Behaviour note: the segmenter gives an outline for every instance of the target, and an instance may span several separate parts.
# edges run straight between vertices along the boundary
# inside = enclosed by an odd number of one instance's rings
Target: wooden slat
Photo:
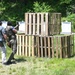
[[[45,25],[46,29],[45,27],[46,31],[45,29],[47,37],[48,35],[48,13],[46,13],[45,16],[46,20],[45,18],[45,22],[46,26]]]
[[[54,39],[55,38],[51,37],[52,41],[52,58],[54,58],[54,48],[53,43],[54,45],[53,41],[54,43]]]
[[[17,42],[17,55],[19,55],[19,43]],[[19,37],[18,39],[18,37],[20,36],[16,35],[17,39],[18,42]]]
[[[35,39],[34,41],[34,36],[32,36],[32,56],[34,56],[34,43]]]
[[[56,56],[58,59],[58,53],[59,49],[58,45],[59,43],[58,42],[58,38],[60,37],[56,37]]]
[[[27,29],[28,25],[28,15],[29,14],[25,13],[25,34],[29,34],[27,32],[28,27]]]
[[[63,47],[64,43],[64,37],[59,38],[62,39],[60,41],[61,45],[60,52],[60,58],[62,58],[63,57],[63,53],[62,53],[64,49],[64,45]]]
[[[44,21],[44,14],[41,14],[41,35],[43,35],[44,27],[43,29],[44,25],[43,27]]]
[[[35,28],[36,30],[35,25],[35,14],[33,14],[33,35],[37,34],[36,33],[36,31]]]
[[[21,51],[21,35],[19,36],[20,38],[19,37],[20,45],[20,56],[22,52]]]
[[[40,41],[39,37],[37,38],[38,44],[38,57],[40,57],[40,50],[39,39]]]
[[[24,34],[22,37],[22,55],[24,55]]]
[[[67,35],[66,37],[64,36],[65,47],[64,56],[64,57],[68,57],[67,54],[67,47],[68,49],[67,45],[68,47],[67,43],[68,41],[67,40]]]
[[[30,35],[28,41],[29,39],[29,57],[31,54],[31,40],[32,42],[31,37]]]
[[[32,30],[31,25],[31,12],[29,15],[29,33],[31,36],[31,28]]]
[[[43,57],[43,44],[42,41],[43,43],[43,38],[41,37],[40,36],[41,46],[41,57]]]
[[[50,37],[48,37],[48,55],[49,59],[51,56],[50,53],[51,55],[50,50],[50,44],[51,40],[50,42]]]
[[[70,41],[70,36],[67,36],[67,41],[68,39],[67,44],[67,55],[66,53],[67,57],[70,57],[71,55],[71,49],[70,51],[71,48],[70,43],[69,39]]]
[[[47,57],[47,53],[46,44],[46,37],[44,37],[44,41],[45,51],[45,57]]]
[[[27,35],[25,39],[26,39],[25,51],[25,55],[27,56]]]
[[[39,25],[40,27],[39,22],[40,14],[38,12],[37,17],[37,35],[41,34],[38,32],[40,32],[39,29],[40,31],[39,27],[40,29]]]

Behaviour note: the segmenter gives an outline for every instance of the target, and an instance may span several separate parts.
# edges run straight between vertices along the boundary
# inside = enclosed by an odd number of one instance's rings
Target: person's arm
[[[16,35],[17,31],[13,26],[12,28],[13,31]]]
[[[15,30],[14,28],[13,31],[16,35],[17,31],[16,28]]]
[[[3,34],[4,39],[7,40],[7,35],[5,34]]]

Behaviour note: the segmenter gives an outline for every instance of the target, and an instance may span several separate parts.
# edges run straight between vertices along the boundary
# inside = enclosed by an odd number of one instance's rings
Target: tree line
[[[16,21],[20,21],[24,20],[24,16],[25,12],[60,12],[62,15],[62,17],[65,17],[71,14],[74,14],[75,12],[75,1],[73,0],[55,0],[57,1],[53,0],[0,0],[0,19],[3,20],[9,20],[15,22]]]

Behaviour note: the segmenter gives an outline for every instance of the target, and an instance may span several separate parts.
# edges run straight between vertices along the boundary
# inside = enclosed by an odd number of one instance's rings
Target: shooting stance
[[[16,54],[17,48],[17,44],[16,35],[15,35],[17,32],[17,30],[13,27],[11,22],[8,22],[7,25],[6,29],[6,33],[8,38],[7,39],[7,45],[12,49],[12,53],[10,55],[9,59],[8,59],[6,64],[11,64],[12,63],[11,60],[14,59],[15,59],[14,56]]]

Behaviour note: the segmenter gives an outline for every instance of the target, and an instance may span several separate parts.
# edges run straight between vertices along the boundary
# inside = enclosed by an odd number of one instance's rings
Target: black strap
[[[2,28],[0,31],[0,33],[2,36],[2,41],[5,42],[5,39],[2,32]]]

